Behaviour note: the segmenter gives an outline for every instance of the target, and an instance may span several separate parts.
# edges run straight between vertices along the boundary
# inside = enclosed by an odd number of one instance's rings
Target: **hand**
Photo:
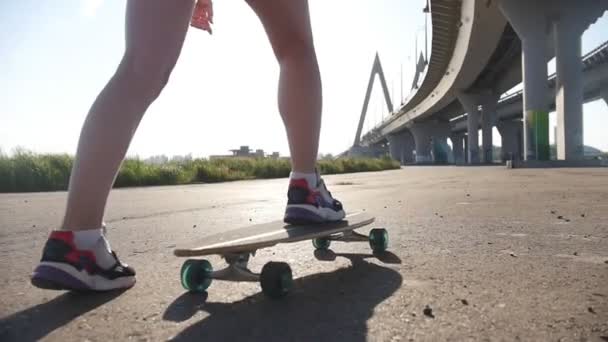
[[[212,0],[197,0],[192,17],[191,26],[209,32],[209,34],[212,34],[211,24],[213,23],[213,9]]]

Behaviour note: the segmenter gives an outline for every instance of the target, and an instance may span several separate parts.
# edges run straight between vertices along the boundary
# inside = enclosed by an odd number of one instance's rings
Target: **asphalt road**
[[[249,264],[254,271],[270,260],[289,262],[296,278],[294,291],[281,302],[264,298],[257,283],[213,282],[207,296],[186,294],[177,277],[183,260],[171,255],[174,247],[222,230],[282,218],[287,183],[285,179],[250,181],[217,184],[116,190],[112,193],[106,215],[112,247],[139,272],[137,285],[127,292],[89,295],[39,290],[29,285],[29,275],[37,261],[49,230],[60,224],[66,193],[0,194],[0,341],[163,341],[222,341],[388,341],[487,340],[608,341],[608,169],[509,170],[501,167],[409,167],[393,171],[330,176],[325,178],[333,194],[342,201],[348,211],[366,210],[378,217],[374,227],[386,227],[390,234],[390,252],[378,258],[371,255],[367,243],[332,244],[333,253],[315,255],[310,241],[281,245],[259,251]],[[211,257],[215,268],[223,266],[220,259]]]

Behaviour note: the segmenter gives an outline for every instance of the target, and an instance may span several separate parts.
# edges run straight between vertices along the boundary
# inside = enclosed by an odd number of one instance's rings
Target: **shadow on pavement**
[[[209,312],[209,316],[190,326],[174,337],[174,341],[215,340],[237,341],[243,340],[284,341],[295,340],[334,341],[338,340],[351,341],[366,341],[367,327],[366,322],[371,317],[376,306],[390,296],[401,286],[403,279],[397,271],[365,261],[366,255],[347,254],[354,266],[332,272],[312,275],[295,280],[293,292],[281,300],[272,300],[259,293],[234,303],[214,303],[206,302],[206,296],[185,293],[177,298],[165,311],[163,319],[171,321],[184,321],[190,318],[199,310]]]
[[[314,255],[317,260],[324,261],[335,261],[336,257],[344,257],[352,260],[354,258],[360,258],[364,259],[371,258],[375,258],[386,264],[401,264],[402,262],[400,258],[392,252],[388,251],[381,252],[372,254],[363,254],[341,253],[336,253],[329,249],[327,250],[315,250]]]
[[[37,305],[13,314],[0,320],[0,341],[38,341],[53,331],[63,326],[79,316],[100,306],[115,298],[124,292],[124,291],[116,291],[100,293],[83,293],[67,292],[45,303]]]

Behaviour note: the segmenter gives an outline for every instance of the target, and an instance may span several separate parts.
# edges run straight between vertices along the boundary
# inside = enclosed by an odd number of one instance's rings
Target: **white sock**
[[[77,248],[82,249],[91,250],[95,255],[98,265],[105,269],[112,267],[115,263],[115,260],[111,253],[111,248],[109,243],[103,234],[103,228],[98,229],[94,229],[78,231],[74,231],[74,241]]]
[[[318,185],[318,176],[316,172],[312,173],[309,173],[293,172],[293,170],[290,174],[290,179],[306,179],[307,182],[311,188],[316,188]]]
[[[73,231],[74,237],[74,241],[77,247],[81,249],[88,249],[95,245],[98,241],[102,234],[102,228],[98,229],[91,229],[87,230]]]

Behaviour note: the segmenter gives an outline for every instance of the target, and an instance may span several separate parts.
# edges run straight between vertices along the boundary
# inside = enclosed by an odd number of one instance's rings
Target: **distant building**
[[[266,156],[263,149],[257,149],[254,151],[246,145],[242,145],[239,149],[233,149],[229,151],[232,152],[232,155],[213,155],[209,157],[210,159],[227,158],[265,158],[280,159],[279,152],[274,152],[270,155]]]
[[[184,162],[188,162],[192,161],[192,154],[187,154],[189,155],[182,156],[178,155],[174,155],[170,160],[172,162],[180,163]]]
[[[249,147],[249,146],[244,145],[246,146],[240,146],[240,148],[238,149],[229,150],[234,154],[231,156],[236,157],[251,157],[251,151]]]
[[[163,155],[159,155],[157,156],[152,156],[143,161],[146,162],[146,163],[156,165],[160,165],[168,163],[169,159],[167,156]]]

